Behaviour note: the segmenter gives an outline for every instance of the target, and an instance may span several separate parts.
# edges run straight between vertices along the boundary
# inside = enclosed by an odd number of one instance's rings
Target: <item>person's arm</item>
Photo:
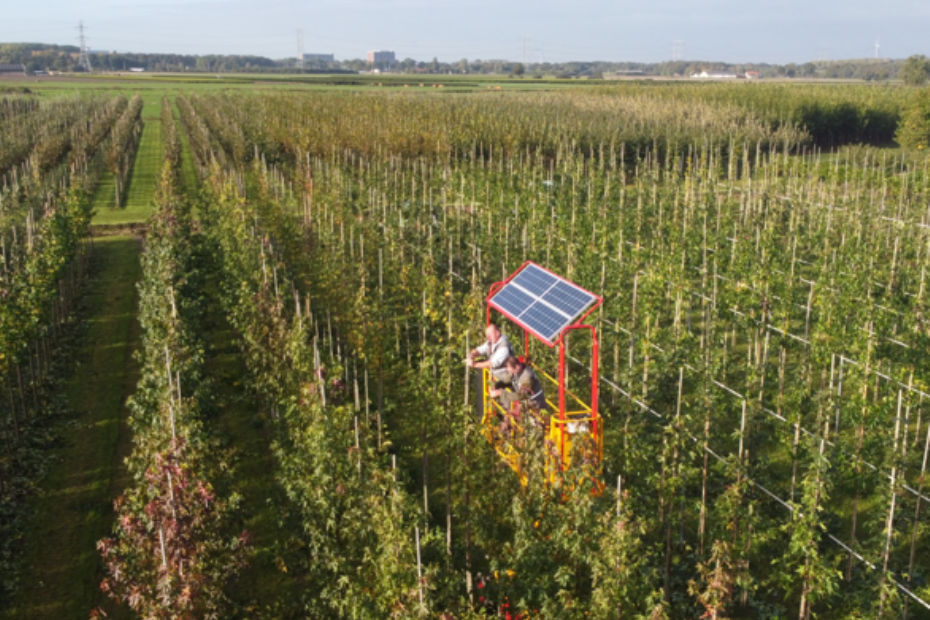
[[[521,374],[517,390],[521,397],[522,398],[528,398],[534,394],[533,387],[533,378],[528,369]]]
[[[490,349],[489,343],[485,342],[485,343],[471,351],[465,361],[466,365],[473,368],[483,369],[484,368],[491,368],[489,360],[478,362],[475,361],[477,357],[482,356],[488,357]]]

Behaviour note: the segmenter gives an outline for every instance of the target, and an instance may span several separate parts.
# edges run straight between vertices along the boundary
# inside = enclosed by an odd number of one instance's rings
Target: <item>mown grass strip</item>
[[[143,109],[143,117],[145,124],[128,188],[128,193],[125,207],[118,209],[114,208],[115,195],[112,174],[105,175],[95,194],[95,203],[96,213],[93,223],[110,225],[143,222],[152,214],[152,201],[162,158],[161,124],[160,119],[160,103],[148,100]]]

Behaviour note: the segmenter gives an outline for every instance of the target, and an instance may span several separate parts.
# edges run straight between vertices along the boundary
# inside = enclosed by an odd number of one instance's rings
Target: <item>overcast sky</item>
[[[544,61],[592,60],[654,62],[672,59],[673,41],[681,41],[683,59],[782,63],[814,60],[873,57],[878,39],[882,58],[902,58],[917,53],[930,54],[930,0],[532,0],[80,0],[5,1],[0,22],[0,41],[77,44],[77,24],[83,19],[90,49],[132,52],[169,52],[195,54],[250,54],[279,58],[296,56],[296,29],[303,29],[306,53],[334,53],[338,59],[361,58],[371,49],[393,50],[402,59],[456,61],[462,58]]]

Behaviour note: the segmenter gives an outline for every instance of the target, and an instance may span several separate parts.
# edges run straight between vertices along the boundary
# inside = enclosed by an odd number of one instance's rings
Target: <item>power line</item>
[[[528,52],[532,47],[532,37],[523,36],[521,37],[522,53],[522,64],[526,65],[528,61]]]

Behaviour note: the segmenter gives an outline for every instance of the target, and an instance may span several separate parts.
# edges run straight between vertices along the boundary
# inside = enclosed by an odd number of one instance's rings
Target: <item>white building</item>
[[[703,71],[700,73],[695,73],[691,75],[691,78],[698,79],[737,79],[737,76],[735,74],[716,72],[711,72]]]

